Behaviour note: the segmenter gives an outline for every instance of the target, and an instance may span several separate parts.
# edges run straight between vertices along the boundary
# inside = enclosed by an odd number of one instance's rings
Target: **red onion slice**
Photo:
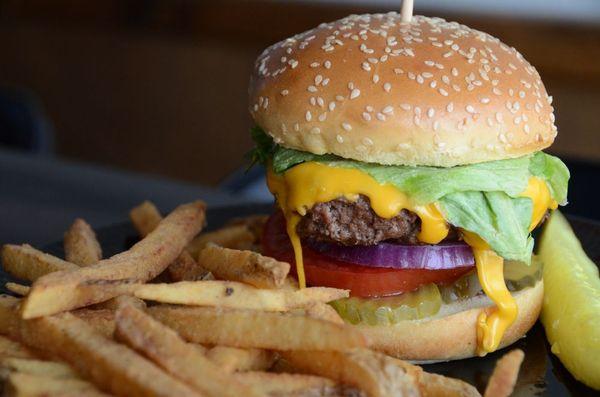
[[[390,243],[381,243],[371,246],[346,246],[330,243],[312,241],[307,244],[314,250],[325,256],[346,262],[372,267],[403,269],[424,269],[431,270],[450,269],[475,265],[471,248],[466,244],[461,242],[432,245],[402,245]]]

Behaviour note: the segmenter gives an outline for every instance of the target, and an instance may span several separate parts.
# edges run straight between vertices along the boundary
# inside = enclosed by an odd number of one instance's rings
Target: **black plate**
[[[521,348],[526,354],[514,396],[596,396],[600,394],[575,380],[550,351],[543,328],[539,322],[528,333],[526,337],[511,346]],[[426,370],[462,379],[476,386],[482,392],[496,361],[507,349],[483,357],[443,363],[424,365]],[[101,243],[105,256],[109,256],[125,250],[138,240],[136,233],[131,224],[127,222],[97,230],[98,239]],[[600,224],[580,218],[568,217],[588,254],[596,264],[600,263]],[[272,207],[268,205],[250,205],[221,208],[208,209],[209,230],[220,226],[232,218],[258,213],[269,213]],[[63,251],[62,242],[58,242],[44,248],[48,252],[62,257]],[[16,281],[0,270],[1,289],[6,281]]]

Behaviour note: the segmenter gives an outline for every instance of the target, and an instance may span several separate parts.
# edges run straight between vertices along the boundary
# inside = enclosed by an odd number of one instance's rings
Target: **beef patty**
[[[421,222],[417,215],[404,209],[396,216],[390,219],[381,218],[372,209],[368,198],[362,195],[355,201],[351,201],[344,198],[339,198],[328,202],[315,204],[301,220],[297,227],[298,234],[302,238],[348,245],[374,245],[382,241],[391,240],[405,244],[418,244],[417,235],[420,231]]]

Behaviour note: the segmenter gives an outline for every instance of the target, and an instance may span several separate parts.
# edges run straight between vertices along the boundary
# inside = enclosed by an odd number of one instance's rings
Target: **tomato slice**
[[[351,290],[351,296],[366,297],[377,297],[395,295],[415,290],[422,285],[431,283],[442,284],[450,283],[473,269],[474,265],[451,269],[437,270],[376,268],[358,265],[326,257],[312,250],[304,244],[303,249],[304,267],[308,286],[324,286]],[[270,217],[265,226],[262,241],[263,254],[288,262],[294,266],[295,261],[292,247],[285,229],[285,219],[282,213],[278,211]]]

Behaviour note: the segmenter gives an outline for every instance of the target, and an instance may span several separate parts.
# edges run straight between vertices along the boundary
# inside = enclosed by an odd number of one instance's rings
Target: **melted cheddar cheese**
[[[429,244],[437,244],[448,236],[449,227],[436,203],[425,205],[417,205],[405,194],[392,185],[379,183],[371,176],[357,169],[337,168],[314,162],[307,162],[298,165],[279,175],[269,170],[267,177],[268,187],[275,197],[286,218],[287,229],[294,251],[299,284],[302,288],[306,286],[303,263],[301,242],[296,232],[296,227],[302,216],[317,203],[330,201],[342,197],[352,201],[363,195],[369,199],[371,207],[378,216],[389,219],[397,215],[404,209],[415,213],[421,219],[421,230],[418,236],[419,241]],[[503,259],[494,253],[480,237],[467,231],[463,231],[464,241],[473,248],[478,277],[485,293],[497,305],[490,314],[481,313],[477,321],[478,354],[483,355],[497,349],[505,331],[515,321],[517,314],[516,302],[506,287],[503,275]],[[531,198],[533,205],[531,228],[532,230],[541,220],[548,208],[557,208],[543,179],[532,177],[521,196]]]

